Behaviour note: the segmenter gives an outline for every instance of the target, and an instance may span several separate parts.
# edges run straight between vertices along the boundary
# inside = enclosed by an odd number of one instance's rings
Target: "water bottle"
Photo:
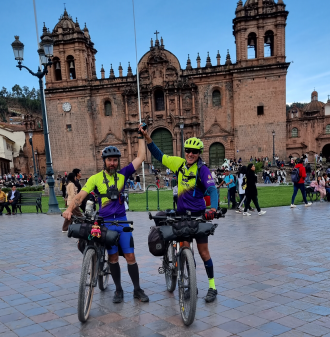
[[[85,212],[87,215],[91,215],[93,213],[94,209],[94,202],[90,200],[88,200],[86,204]]]

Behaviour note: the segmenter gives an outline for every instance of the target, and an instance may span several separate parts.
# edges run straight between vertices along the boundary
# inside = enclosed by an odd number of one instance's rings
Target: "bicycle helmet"
[[[203,142],[199,139],[195,137],[194,137],[187,139],[184,144],[184,148],[196,149],[200,150],[201,155],[202,154],[204,149]]]
[[[121,157],[121,153],[117,147],[113,146],[106,146],[102,151],[102,157],[104,161],[106,157]]]

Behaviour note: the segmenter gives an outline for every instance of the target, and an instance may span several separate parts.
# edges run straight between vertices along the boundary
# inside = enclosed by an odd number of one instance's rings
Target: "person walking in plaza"
[[[78,189],[75,183],[76,181],[76,175],[73,173],[69,173],[68,177],[67,178],[68,183],[66,188],[67,194],[67,205],[70,206],[70,205],[77,194]],[[66,233],[68,230],[68,228],[71,223],[71,221],[67,219],[65,219],[62,228],[62,233]],[[82,217],[82,214],[78,206],[73,208],[72,212],[75,216]]]
[[[142,190],[140,182],[140,176],[137,174],[136,173],[135,182],[136,182],[134,190],[136,190],[136,189],[138,186],[140,190]]]
[[[296,172],[295,169],[298,169],[298,175],[296,183],[294,180],[296,179],[292,179],[292,180],[294,184],[294,191],[292,197],[291,208],[295,208],[296,206],[294,202],[299,189],[300,190],[302,194],[304,203],[306,207],[310,206],[313,204],[311,202],[307,202],[306,195],[305,185],[306,171],[304,166],[303,165],[303,159],[299,159],[292,172]],[[294,176],[294,174],[291,175]]]
[[[220,188],[223,184],[224,185],[228,188],[228,206],[229,204],[229,200],[231,201],[232,205],[232,209],[235,209],[236,207],[236,201],[235,197],[236,193],[236,185],[235,180],[233,175],[229,174],[229,171],[227,167],[225,170],[225,175],[224,179],[219,186]]]
[[[311,171],[312,171],[310,163],[307,163],[306,168],[305,166],[306,173],[306,177],[305,181],[306,183],[310,183],[310,179]]]
[[[20,196],[20,192],[17,190],[15,185],[13,185],[12,188],[12,190],[8,193],[7,200],[3,205],[6,209],[7,211],[6,215],[11,215],[11,214],[15,215],[16,213],[16,204],[18,203]],[[9,207],[10,205],[12,208],[12,212]]]
[[[247,211],[250,206],[252,200],[254,204],[257,209],[258,213],[259,216],[263,215],[267,212],[261,210],[259,205],[257,196],[258,194],[256,185],[257,181],[257,177],[255,173],[255,168],[254,164],[250,163],[247,168],[246,181],[247,186],[245,191],[246,197],[246,201],[244,210],[243,215],[246,216],[251,216],[251,213],[247,212]]]

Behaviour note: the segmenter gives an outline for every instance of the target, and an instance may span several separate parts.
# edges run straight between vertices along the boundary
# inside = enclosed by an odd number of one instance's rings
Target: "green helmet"
[[[184,144],[184,148],[196,149],[200,150],[200,153],[203,153],[204,146],[202,141],[199,139],[195,137],[194,137],[187,139]]]

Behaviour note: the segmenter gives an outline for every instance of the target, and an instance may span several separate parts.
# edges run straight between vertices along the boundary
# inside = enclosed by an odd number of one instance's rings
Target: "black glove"
[[[209,211],[204,214],[206,215],[204,215],[206,220],[213,220],[215,216],[216,212],[212,210]]]

